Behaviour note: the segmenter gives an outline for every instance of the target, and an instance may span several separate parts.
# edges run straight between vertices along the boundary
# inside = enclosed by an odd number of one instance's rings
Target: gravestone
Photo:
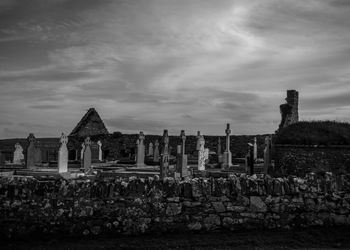
[[[201,136],[200,131],[197,131],[197,133],[196,140],[197,138],[196,147],[196,151],[199,151],[200,149],[200,144],[199,140]]]
[[[13,157],[13,163],[16,164],[21,164],[24,159],[23,149],[21,145],[18,143],[15,144],[15,149]]]
[[[91,169],[91,156],[92,158],[91,151],[91,142],[90,137],[87,137],[84,142],[84,146],[83,161],[83,165],[84,171],[87,171]]]
[[[254,152],[253,150],[254,154],[254,160],[256,163],[257,159],[257,152],[258,154],[257,149],[257,139],[258,138],[254,137],[254,146],[253,144],[254,150],[253,148]]]
[[[153,143],[151,142],[149,143],[148,152],[148,156],[153,156]]]
[[[221,164],[223,163],[223,158],[221,146],[221,139],[219,136],[218,138],[217,151],[218,163]]]
[[[1,151],[0,149],[0,166],[5,166],[5,156]]]
[[[136,166],[139,167],[143,167],[145,166],[144,162],[145,154],[145,150],[144,141],[145,137],[142,131],[141,131],[139,135],[139,138],[136,143],[137,143],[137,153]]]
[[[154,145],[155,145],[154,151],[154,155],[153,160],[155,162],[159,162],[159,144],[158,140],[156,140]]]
[[[180,136],[182,141],[182,145],[178,145],[177,154],[178,159],[177,160],[177,165],[176,172],[180,174],[178,175],[182,178],[183,178],[189,175],[187,168],[187,156],[185,153],[185,146],[186,138],[185,131],[183,130],[181,130]]]
[[[98,148],[98,160],[101,162],[103,160],[102,153],[103,155],[102,150],[102,144],[100,140],[97,142]]]
[[[249,143],[248,144],[248,152],[246,158],[246,168],[248,172],[249,170],[249,174],[252,175],[254,174],[254,148],[253,144]]]
[[[30,133],[27,139],[28,143],[26,158],[26,168],[30,169],[35,167],[35,162],[36,146],[35,148],[36,138],[35,139],[34,134]]]
[[[58,153],[58,172],[60,173],[64,173],[68,172],[68,150],[67,148],[68,138],[63,132],[60,139],[60,145]]]
[[[266,136],[265,139],[264,157],[264,173],[267,174],[268,174],[268,168],[270,167],[271,163],[271,140],[269,136]]]
[[[160,178],[163,179],[167,177],[168,176],[169,162],[169,141],[168,130],[164,130],[163,136],[162,139],[162,145],[163,145],[161,157],[160,166]]]
[[[198,157],[198,170],[203,171],[205,170],[205,166],[206,160],[210,159],[209,158],[209,150],[208,148],[204,148],[205,144],[205,141],[204,136],[200,136],[199,143],[200,147]]]
[[[35,150],[35,164],[41,164],[42,162],[42,153],[41,149],[36,147]]]
[[[223,161],[222,168],[225,169],[226,169],[232,166],[232,155],[230,151],[230,136],[231,132],[230,128],[230,124],[227,124],[226,131],[225,129],[226,137],[226,149],[223,155]]]
[[[85,149],[85,145],[83,142],[81,146],[80,159],[82,163],[83,161],[84,153]]]

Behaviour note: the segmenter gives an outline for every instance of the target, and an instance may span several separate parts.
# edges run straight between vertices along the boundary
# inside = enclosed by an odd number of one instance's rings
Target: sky
[[[350,122],[350,1],[344,0],[120,0],[0,0],[0,138],[27,137],[29,133],[34,133],[36,137],[59,137],[61,132],[70,133],[89,107],[95,107],[110,132],[137,133],[161,134],[164,128],[176,136],[182,128],[189,134],[195,134],[197,130],[209,135],[224,135],[226,123],[231,123],[232,134],[253,134],[274,133],[280,121],[279,105],[285,102],[286,90],[295,89],[299,91],[299,116],[301,120],[334,120]]]

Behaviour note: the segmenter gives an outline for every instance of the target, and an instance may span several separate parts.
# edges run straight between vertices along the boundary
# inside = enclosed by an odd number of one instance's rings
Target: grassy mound
[[[281,144],[304,145],[350,145],[350,123],[345,123],[333,121],[303,121],[291,125],[279,131],[277,135],[275,140],[275,144]]]

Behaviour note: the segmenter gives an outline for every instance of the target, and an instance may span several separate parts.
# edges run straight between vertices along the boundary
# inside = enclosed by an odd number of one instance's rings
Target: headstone
[[[58,153],[58,172],[60,173],[64,173],[68,172],[68,150],[67,148],[68,138],[63,132],[60,139],[60,147]]]
[[[42,153],[41,149],[36,147],[35,152],[35,164],[41,164],[42,162]]]
[[[258,138],[254,137],[254,146],[253,144],[254,150],[253,148],[254,152],[253,150],[254,156],[254,160],[256,163],[257,159],[257,139]]]
[[[24,159],[23,149],[21,145],[18,143],[15,144],[15,149],[13,157],[13,163],[16,164],[21,164]]]
[[[151,142],[149,143],[148,152],[148,156],[153,156],[153,143]]]
[[[90,137],[87,137],[84,142],[84,146],[83,161],[83,165],[84,171],[89,171],[91,168],[91,142]]]
[[[201,137],[200,131],[197,131],[197,134],[196,139],[197,137],[196,150],[199,151],[200,149],[200,144],[199,140]]]
[[[137,153],[136,166],[139,167],[143,167],[145,166],[144,162],[145,154],[145,150],[144,141],[145,137],[142,131],[141,131],[139,135],[139,139],[137,141]]]
[[[102,153],[103,155],[102,150],[102,144],[100,140],[97,142],[98,148],[98,160],[101,161],[103,160]]]
[[[253,175],[254,173],[254,148],[253,144],[249,143],[248,144],[248,153],[246,157],[246,165],[247,163],[246,167],[249,172],[250,175]]]
[[[26,158],[26,168],[34,168],[35,166],[35,162],[36,146],[35,148],[36,138],[35,139],[34,134],[30,133],[27,139],[28,140],[28,144]]]
[[[162,145],[163,145],[161,157],[160,166],[160,178],[163,179],[167,177],[168,176],[169,162],[169,141],[168,130],[164,130],[162,141]]]
[[[203,136],[201,136],[199,140],[200,144],[200,148],[198,156],[198,170],[203,171],[205,170],[205,166],[206,160],[210,159],[209,158],[209,150],[208,148],[204,148],[205,144],[205,140]]]
[[[154,155],[153,160],[155,162],[159,162],[159,144],[158,140],[156,140],[154,145],[155,145],[154,151]]]
[[[0,166],[5,166],[5,156],[0,150]]]
[[[221,164],[223,163],[223,158],[221,146],[221,139],[222,138],[218,137],[218,141],[217,150],[218,163]]]
[[[83,161],[84,153],[85,149],[85,145],[86,144],[82,143],[81,148],[82,146],[80,154],[80,159],[82,163]]]
[[[177,157],[178,157],[177,161],[177,165],[176,172],[179,173],[179,177],[183,178],[189,175],[187,168],[187,156],[185,153],[185,144],[186,138],[185,131],[183,130],[181,130],[181,134],[180,135],[182,142],[182,144],[178,146],[177,153]]]
[[[267,136],[265,137],[265,141],[264,158],[264,173],[266,174],[268,173],[268,169],[271,164],[271,141],[269,136]]]
[[[230,135],[231,131],[230,128],[230,124],[227,124],[227,127],[225,131],[226,135],[226,149],[223,155],[223,163],[222,165],[224,169],[226,169],[232,166],[232,155],[230,151]]]

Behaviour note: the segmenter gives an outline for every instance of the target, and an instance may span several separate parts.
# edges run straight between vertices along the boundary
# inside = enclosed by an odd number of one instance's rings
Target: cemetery
[[[285,228],[334,225],[350,225],[350,148],[349,125],[335,122],[299,122],[298,109],[298,91],[288,89],[286,101],[280,108],[282,118],[278,130],[272,135],[232,136],[231,124],[226,124],[222,136],[203,135],[199,130],[196,135],[187,135],[183,129],[178,135],[170,135],[166,128],[162,135],[148,135],[143,132],[128,135],[117,132],[110,134],[96,110],[91,107],[68,136],[63,132],[59,138],[37,138],[31,132],[27,139],[0,140],[0,190],[1,236],[6,237],[19,237],[36,232],[47,234],[61,233],[74,235],[127,234],[139,234],[157,231],[198,231]],[[319,134],[326,133],[327,137],[323,137]]]

